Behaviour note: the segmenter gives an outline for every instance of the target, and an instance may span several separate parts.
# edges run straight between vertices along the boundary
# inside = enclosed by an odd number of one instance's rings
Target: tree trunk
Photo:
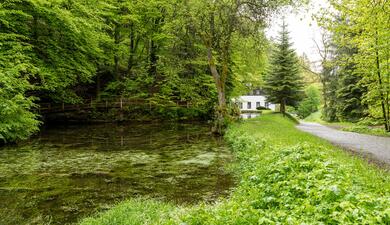
[[[324,78],[322,78],[321,80],[320,78],[323,87],[322,88],[323,97],[324,103],[324,108],[327,108],[328,106],[327,90],[327,84]],[[326,75],[321,75],[324,76]]]
[[[132,70],[134,65],[134,57],[138,43],[138,39],[137,42],[135,36],[134,26],[132,23],[130,26],[129,39],[130,39],[129,48],[129,53],[128,66],[127,71],[128,75],[133,76],[133,74]]]
[[[115,52],[114,59],[114,76],[115,80],[119,80],[119,55],[118,57],[117,52]],[[114,42],[116,46],[117,48],[120,42],[120,34],[119,25],[115,25],[114,32]]]
[[[285,116],[286,110],[286,100],[284,99],[283,98],[280,104],[280,111],[283,115],[284,116]]]
[[[101,86],[100,77],[100,73],[98,72],[96,76],[96,96],[97,100],[101,101],[100,100],[100,92]]]
[[[218,95],[218,105],[215,113],[215,117],[214,126],[212,130],[214,134],[223,134],[225,126],[225,118],[227,113],[226,106],[225,88],[225,84],[226,83],[222,82],[221,77],[218,71],[212,54],[212,50],[210,46],[208,49],[208,62],[211,73],[215,82]]]
[[[152,40],[150,40],[150,44],[149,61],[149,72],[153,77],[157,78],[157,63],[158,59],[157,52],[157,47],[154,41]]]
[[[390,64],[389,51],[386,51],[387,64],[386,69],[387,67],[386,76],[386,94],[387,112],[387,118],[389,123],[388,127],[390,131],[390,98],[389,94],[390,95],[389,91],[390,91],[389,87],[390,81]]]
[[[215,116],[214,125],[212,130],[214,134],[223,135],[225,128],[225,120],[227,113],[226,103],[225,90],[225,83],[227,72],[227,66],[224,62],[222,74],[218,72],[213,55],[213,47],[215,28],[214,13],[210,13],[210,24],[209,22],[210,30],[210,36],[205,40],[208,52],[208,62],[211,73],[215,82],[218,95],[218,104],[215,112]]]
[[[380,95],[382,112],[384,120],[385,126],[385,130],[388,132],[390,132],[390,126],[389,121],[388,114],[386,110],[386,105],[390,104],[387,102],[386,101],[383,91],[383,84],[380,67],[380,63],[378,45],[378,36],[376,36],[376,46],[375,50],[376,64],[377,74],[379,87],[379,91]],[[378,35],[378,32],[375,34]]]
[[[157,69],[157,65],[159,58],[158,54],[159,47],[153,39],[153,37],[150,38],[150,43],[149,62],[150,64],[149,69],[149,73],[155,78],[157,82],[160,81],[161,78],[158,73]],[[156,18],[154,21],[154,31],[157,32],[159,31],[163,24],[165,19],[163,15],[162,17]]]

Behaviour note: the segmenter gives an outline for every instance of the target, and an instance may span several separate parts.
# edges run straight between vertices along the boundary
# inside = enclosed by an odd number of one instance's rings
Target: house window
[[[265,102],[265,107],[268,108],[269,108],[269,103],[267,102]]]
[[[241,102],[239,102],[239,108],[242,109],[243,109],[243,103]]]
[[[247,105],[247,109],[251,109],[252,108],[251,103],[252,102],[248,102]]]
[[[256,102],[256,108],[259,108],[261,106],[260,103],[261,102]]]

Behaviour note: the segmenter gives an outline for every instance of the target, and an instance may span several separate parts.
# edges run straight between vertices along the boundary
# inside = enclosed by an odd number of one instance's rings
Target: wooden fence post
[[[64,102],[62,102],[62,111],[64,112],[65,109]]]
[[[122,111],[123,105],[122,96],[120,99],[120,108]]]

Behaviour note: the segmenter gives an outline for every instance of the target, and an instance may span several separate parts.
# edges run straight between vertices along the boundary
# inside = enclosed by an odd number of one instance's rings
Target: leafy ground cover
[[[261,117],[231,126],[226,136],[226,140],[230,143],[232,150],[237,158],[237,162],[233,166],[239,177],[240,182],[229,198],[222,199],[213,204],[203,203],[195,206],[179,207],[167,203],[150,200],[132,200],[122,203],[105,213],[84,220],[80,223],[84,225],[93,224],[390,224],[390,176],[389,172],[374,167],[356,156],[352,156],[321,139],[300,131],[294,127],[294,122],[277,114],[266,114]]]
[[[362,123],[342,122],[327,122],[321,119],[321,112],[319,111],[317,112],[311,114],[311,115],[304,119],[304,121],[309,122],[314,122],[318,123],[334,128],[341,130],[365,134],[380,136],[390,136],[390,133],[386,132],[384,128],[381,126],[369,126]]]

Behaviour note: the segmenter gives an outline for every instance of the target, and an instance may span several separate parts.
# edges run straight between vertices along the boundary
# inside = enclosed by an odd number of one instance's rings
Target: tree
[[[302,91],[303,85],[302,79],[300,73],[299,63],[295,52],[292,48],[292,45],[289,39],[289,33],[285,21],[283,21],[282,29],[280,33],[279,41],[276,45],[271,59],[271,66],[269,74],[265,77],[265,90],[268,101],[275,103],[280,104],[280,111],[284,114],[286,111],[286,105],[297,106],[303,95]]]
[[[317,50],[318,54],[321,58],[320,63],[320,68],[321,70],[318,74],[320,82],[322,86],[323,107],[322,114],[322,118],[326,121],[333,122],[337,120],[336,111],[336,103],[337,103],[335,90],[337,89],[338,82],[337,73],[335,73],[335,47],[332,41],[332,37],[330,33],[322,30],[321,35],[321,44],[314,40]]]
[[[342,111],[350,111],[354,107],[353,111],[358,113],[358,116],[366,115],[384,125],[385,130],[390,132],[390,68],[389,64],[390,58],[390,46],[388,41],[390,37],[390,4],[386,1],[356,0],[332,0],[330,2],[334,10],[330,11],[325,11],[319,18],[320,25],[332,32],[334,41],[337,49],[350,49],[354,50],[349,62],[345,66],[349,74],[340,84],[338,95],[342,100],[351,97],[355,100],[348,102],[349,108],[339,107],[340,112],[336,112],[342,117]],[[355,88],[349,83],[358,81],[361,91]],[[357,104],[358,99],[361,99],[361,103]],[[361,93],[362,98],[355,98],[360,96]],[[362,108],[361,105],[368,106]],[[364,113],[360,112],[363,108]],[[355,79],[351,79],[353,75]],[[331,89],[334,91],[338,89]]]
[[[92,0],[5,0],[0,3],[0,61],[1,139],[13,140],[26,138],[38,129],[38,110],[34,110],[42,103],[54,103],[77,104],[87,98],[100,97],[116,98],[118,95],[131,98],[141,98],[154,102],[163,107],[181,101],[188,102],[200,116],[208,119],[216,114],[214,130],[222,134],[228,113],[228,102],[238,82],[252,82],[255,76],[261,76],[266,60],[264,30],[266,19],[281,6],[290,4],[296,1],[288,0],[267,1],[263,0],[217,0],[213,1],[195,0],[136,0],[132,1],[118,0],[97,1]],[[20,132],[19,136],[11,135]],[[249,73],[251,78],[245,77]],[[250,46],[257,45],[255,49]]]
[[[312,70],[312,67],[313,63],[309,60],[308,56],[304,53],[299,58],[299,60],[300,66],[302,70],[302,75],[304,83],[309,85],[314,84],[320,83],[320,75],[319,73]]]
[[[322,86],[324,105],[322,112],[322,118],[326,121],[332,122],[339,121],[357,121],[364,117],[367,107],[363,102],[363,96],[366,90],[361,83],[362,78],[356,69],[356,63],[354,62],[354,58],[358,52],[356,44],[351,42],[347,45],[340,42],[341,39],[347,39],[354,33],[332,33],[328,31],[321,32],[322,38],[320,44],[315,42],[319,54],[321,58],[321,72],[317,75],[319,75]],[[332,23],[335,26],[344,26],[348,27],[351,21],[343,19],[339,16],[337,16]]]
[[[29,16],[25,13],[15,10],[7,10],[0,4],[0,82],[0,144],[25,139],[38,130],[39,121],[36,114],[31,112],[34,106],[32,97],[27,96],[27,92],[33,88],[27,80],[31,79],[37,68],[33,65],[32,60],[29,54],[32,50],[32,46],[27,43],[28,38],[22,34],[18,34],[4,31],[8,30],[16,32],[15,29],[19,27],[23,27],[16,18],[23,20]]]
[[[363,94],[367,91],[361,83],[362,77],[356,73],[356,66],[353,60],[354,55],[357,54],[357,49],[347,46],[345,47],[338,47],[337,54],[337,61],[336,61],[338,77],[338,85],[336,93],[336,113],[338,121],[344,121],[355,122],[365,117],[367,108],[363,101]]]
[[[34,101],[41,99],[48,101],[74,102],[78,100],[76,86],[88,84],[95,74],[97,63],[100,57],[99,39],[101,35],[99,27],[101,23],[93,14],[96,4],[91,4],[95,1],[89,1],[88,8],[76,0],[70,1],[9,0],[0,2],[0,99],[1,103],[0,110],[0,138],[9,141],[15,141],[26,138],[38,129],[38,116],[34,108]],[[82,89],[78,91],[83,93]]]
[[[222,134],[226,123],[225,121],[228,114],[226,92],[226,85],[228,81],[232,79],[232,53],[233,39],[235,35],[246,36],[256,34],[257,36],[259,28],[265,26],[267,17],[281,6],[291,4],[296,1],[286,1],[282,0],[272,1],[244,0],[246,1],[236,0],[225,0],[205,1],[194,0],[188,1],[191,11],[192,24],[200,38],[201,37],[202,43],[206,49],[206,54],[210,72],[214,80],[218,96],[218,102],[215,112],[215,123],[213,131]]]

